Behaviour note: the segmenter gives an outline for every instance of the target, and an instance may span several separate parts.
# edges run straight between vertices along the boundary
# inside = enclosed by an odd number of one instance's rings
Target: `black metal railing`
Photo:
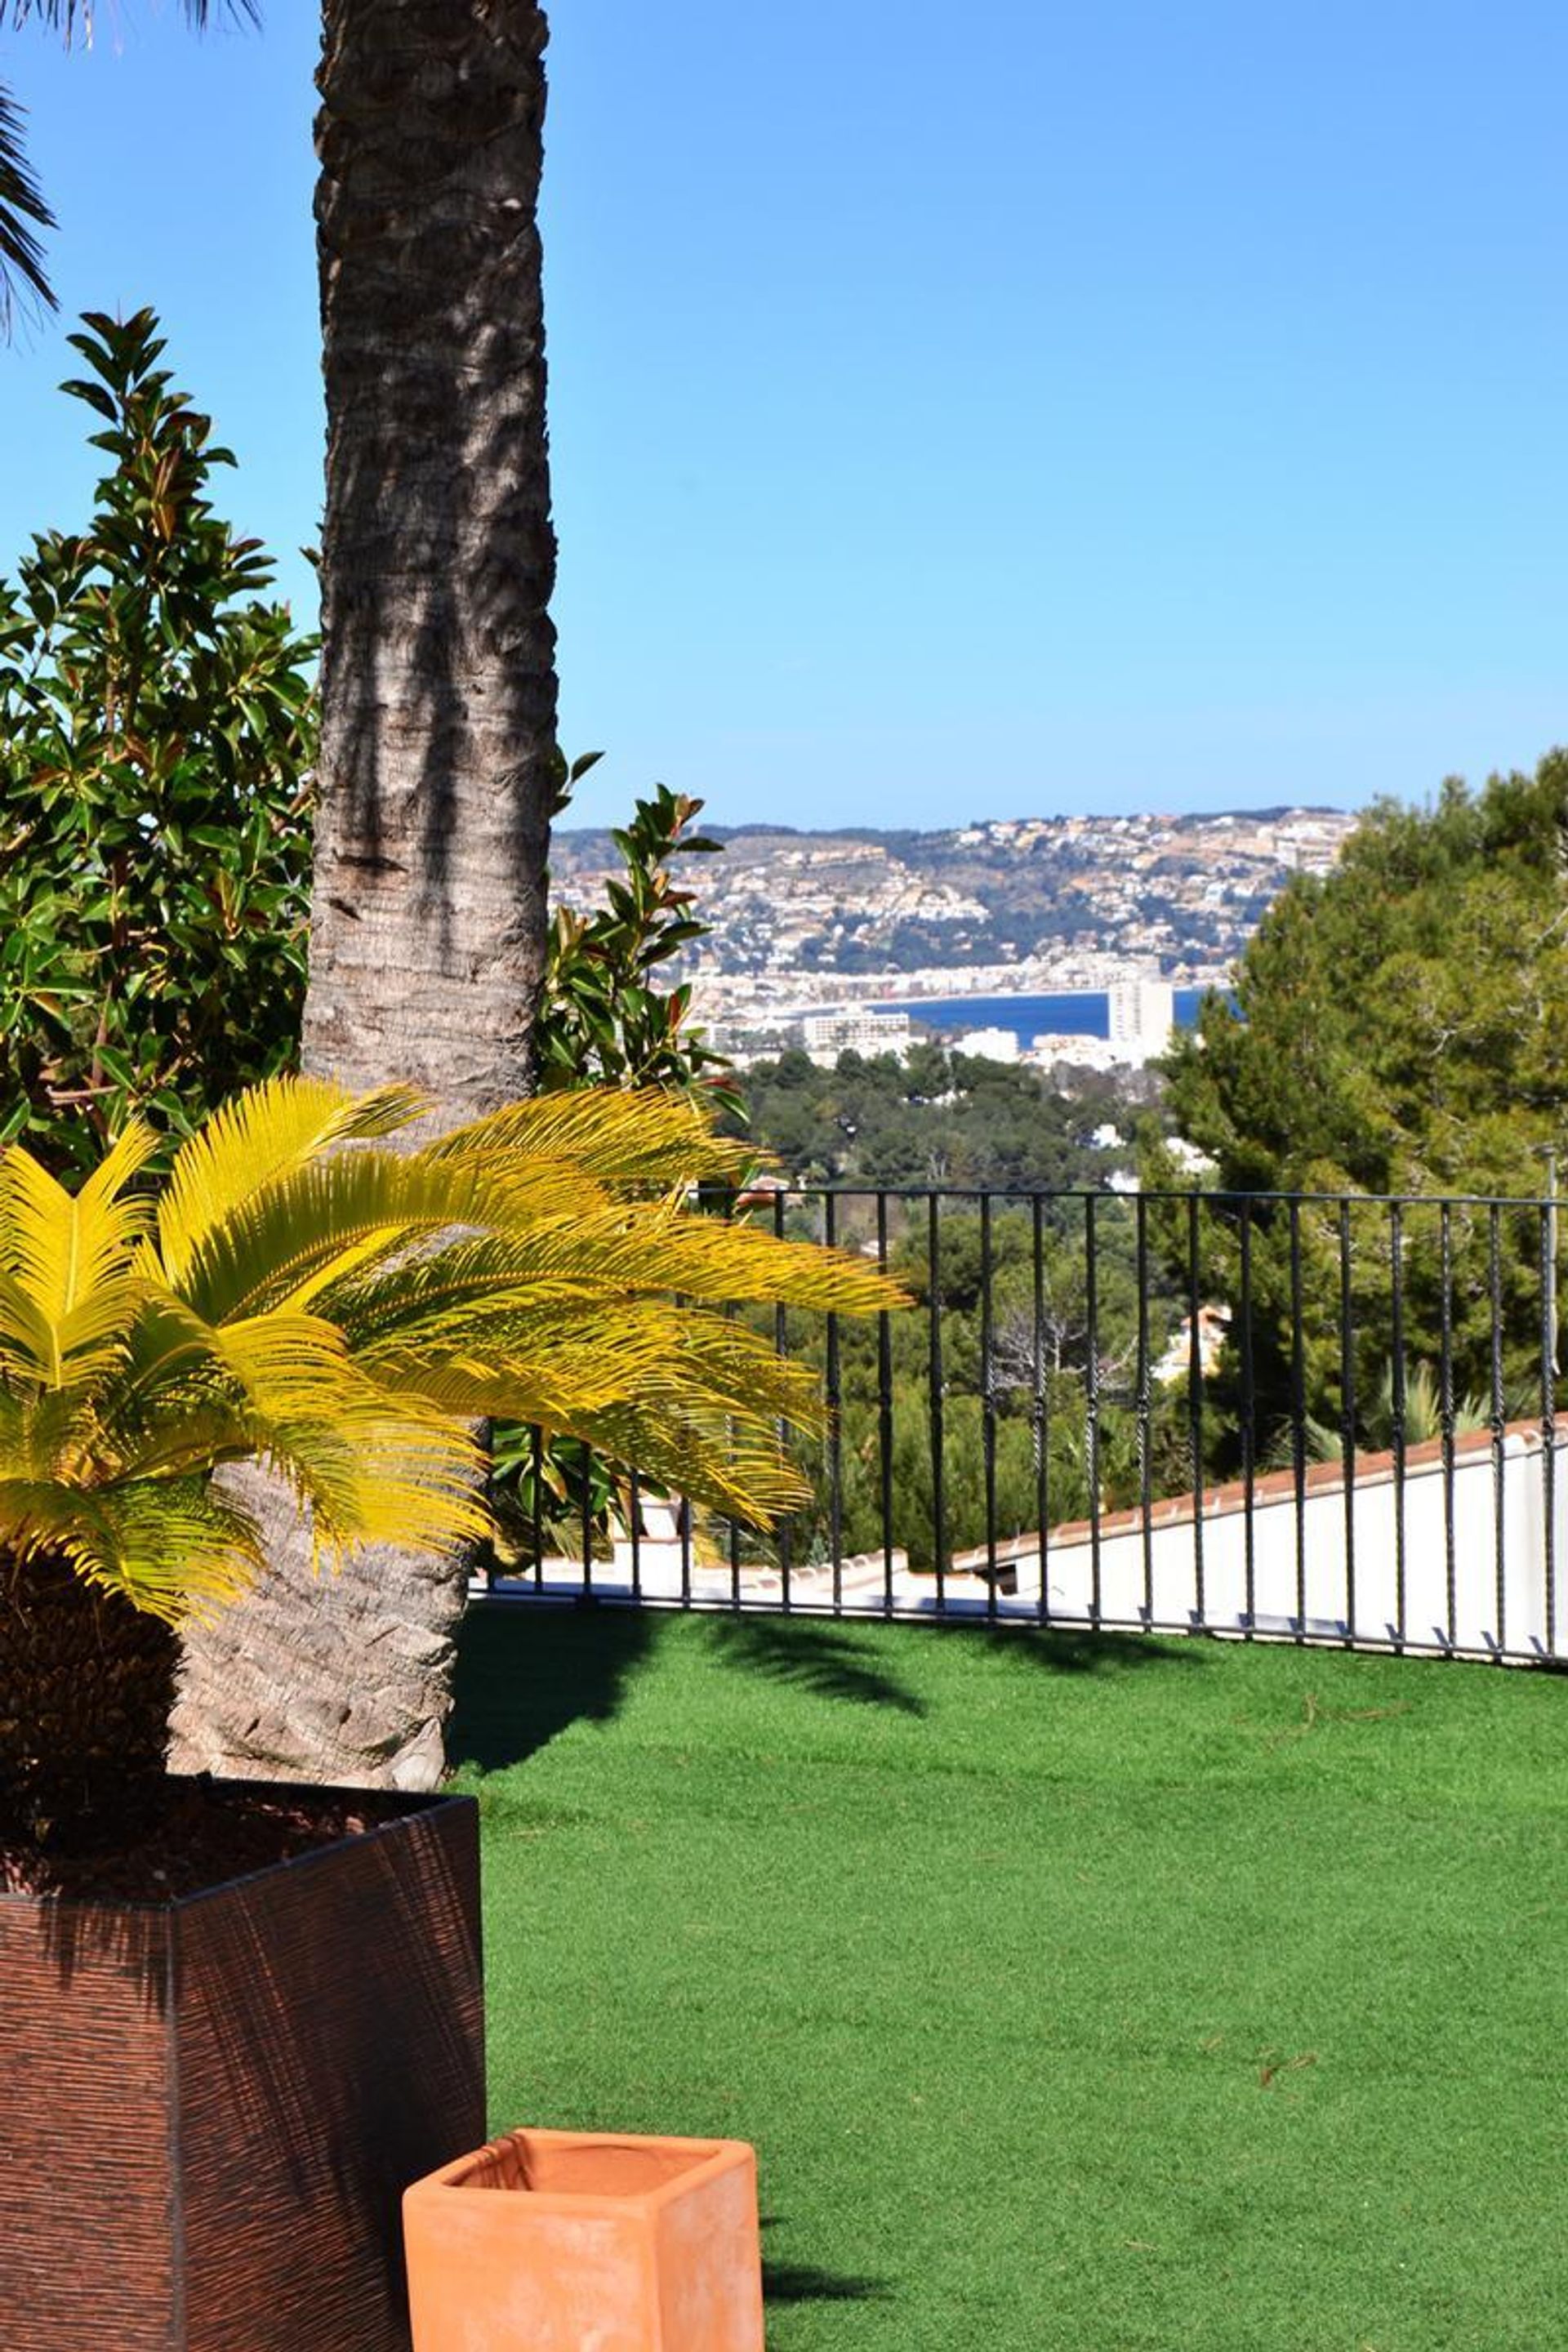
[[[815,1365],[830,1413],[826,1436],[811,1442],[780,1426],[808,1480],[811,1501],[765,1538],[587,1462],[548,1499],[536,1451],[531,1505],[488,1582],[494,1595],[927,1620],[1211,1632],[1426,1653],[1542,1660],[1564,1654],[1556,1568],[1567,1482],[1560,1475],[1556,1202],[1482,1197],[995,1192],[786,1187],[715,1205],[873,1257],[911,1295],[910,1307],[863,1322],[766,1310],[773,1343]]]

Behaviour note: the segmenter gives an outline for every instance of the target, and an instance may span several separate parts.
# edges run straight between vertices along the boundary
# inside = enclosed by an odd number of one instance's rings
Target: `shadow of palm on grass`
[[[918,1717],[925,1713],[924,1702],[887,1672],[885,1663],[873,1656],[852,1633],[840,1626],[775,1617],[721,1617],[711,1621],[710,1636],[714,1651],[725,1663],[769,1680],[792,1685],[813,1696],[848,1704],[882,1706]]]
[[[459,1633],[449,1750],[453,1763],[494,1771],[524,1761],[578,1722],[606,1723],[618,1715],[630,1678],[650,1657],[664,1621],[653,1612],[597,1607],[553,1608],[481,1604],[468,1611]],[[837,1704],[879,1707],[920,1719],[927,1714],[926,1701],[889,1670],[887,1648],[868,1638],[868,1629],[776,1615],[714,1616],[704,1621],[712,1653],[724,1665]],[[1038,1675],[1125,1676],[1160,1666],[1197,1667],[1212,1654],[1197,1643],[1075,1628],[993,1631],[973,1627],[908,1629],[911,1643],[949,1641],[979,1644],[985,1658]]]
[[[460,1629],[454,1684],[454,1709],[447,1748],[454,1765],[497,1770],[524,1761],[579,1721],[607,1723],[619,1712],[628,1679],[649,1654],[657,1632],[650,1615],[637,1611],[479,1605],[469,1609]]]
[[[1128,1675],[1160,1666],[1192,1668],[1206,1664],[1210,1654],[1196,1642],[1163,1640],[1135,1632],[1106,1633],[1077,1626],[984,1633],[988,1654],[1041,1673],[1074,1675]]]

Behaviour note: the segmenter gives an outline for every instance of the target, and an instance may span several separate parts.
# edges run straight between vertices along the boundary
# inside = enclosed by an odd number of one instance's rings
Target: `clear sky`
[[[724,0],[554,0],[545,217],[563,743],[610,753],[579,803],[584,820],[616,815],[655,779],[705,795],[716,821],[943,824],[990,814],[1425,797],[1444,773],[1527,764],[1568,733],[1568,176],[1562,168],[1568,7],[1550,0],[837,0],[811,11]],[[67,58],[37,28],[0,34],[0,72],[31,110],[34,153],[62,224],[50,253],[63,311],[0,357],[0,568],[36,528],[76,521],[93,475],[78,411],[57,395],[70,312],[153,304],[164,319],[173,363],[241,458],[230,510],[279,551],[283,584],[304,607],[310,576],[293,551],[318,531],[321,437],[310,199],[315,9],[309,0],[264,0],[265,31],[191,37],[169,0],[100,0],[98,50]]]

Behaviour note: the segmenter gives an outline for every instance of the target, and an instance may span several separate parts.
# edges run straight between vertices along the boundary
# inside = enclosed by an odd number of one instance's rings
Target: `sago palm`
[[[221,1603],[265,1567],[256,1528],[214,1472],[252,1455],[275,1465],[306,1507],[320,1558],[373,1540],[439,1549],[470,1541],[487,1524],[476,1419],[501,1413],[580,1437],[734,1516],[764,1521],[803,1491],[776,1436],[781,1417],[807,1429],[822,1418],[813,1378],[723,1311],[727,1303],[773,1301],[854,1313],[886,1307],[898,1295],[858,1261],[692,1212],[691,1185],[733,1179],[746,1152],[713,1138],[690,1105],[658,1094],[555,1096],[506,1108],[415,1148],[387,1140],[422,1116],[422,1101],[400,1086],[356,1095],[327,1082],[288,1078],[239,1096],[179,1150],[161,1188],[144,1179],[156,1138],[134,1125],[73,1196],[17,1147],[0,1156],[0,1843],[83,1843],[109,1791],[122,1828],[127,1790],[152,1790],[162,1769],[179,1620]]]

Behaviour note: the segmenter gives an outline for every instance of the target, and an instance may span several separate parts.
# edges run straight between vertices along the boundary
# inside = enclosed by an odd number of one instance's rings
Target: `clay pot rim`
[[[521,2126],[499,2135],[415,2183],[405,2191],[405,2203],[459,2196],[491,2210],[498,2197],[521,2196],[529,2210],[543,2214],[624,2215],[630,2208],[653,2211],[689,2194],[692,2189],[717,2177],[741,2158],[751,2159],[755,2153],[751,2143],[730,2138],[658,2134],[578,2131],[546,2127]],[[650,2146],[691,2155],[694,2160],[671,2178],[644,2189],[623,2191],[508,2190],[473,2184],[465,2177],[500,2148],[521,2139],[592,2147],[643,2149]]]

